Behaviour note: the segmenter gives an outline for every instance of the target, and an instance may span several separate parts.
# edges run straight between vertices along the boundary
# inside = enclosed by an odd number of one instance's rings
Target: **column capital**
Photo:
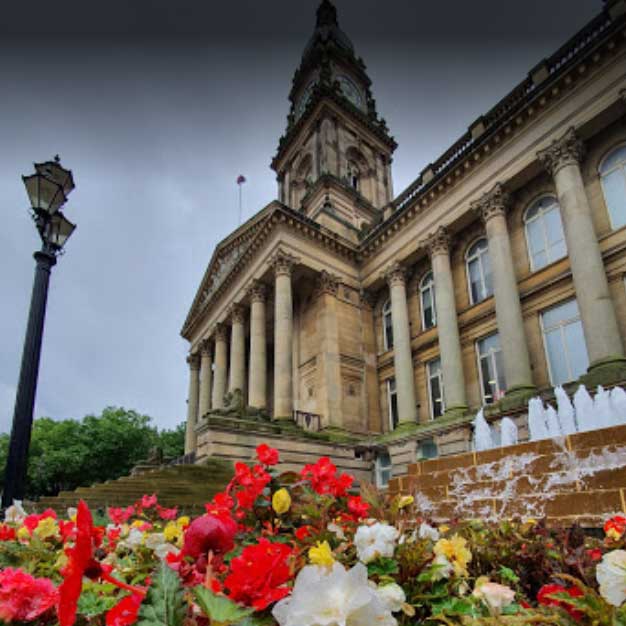
[[[341,278],[324,270],[317,275],[315,289],[315,295],[318,296],[322,294],[327,294],[337,296],[339,285]]]
[[[200,352],[201,356],[210,356],[211,354],[211,350],[212,344],[210,339],[206,337],[200,344]]]
[[[441,254],[445,255],[449,255],[452,240],[447,228],[441,225],[434,233],[430,234],[428,238],[423,242],[423,246],[427,249],[431,257]]]
[[[406,284],[406,270],[399,262],[395,261],[389,265],[386,269],[384,273],[385,278],[387,281],[390,288],[397,284]]]
[[[266,302],[267,296],[267,288],[265,284],[259,280],[254,280],[248,289],[247,294],[251,302]]]
[[[200,369],[200,359],[198,353],[193,353],[188,355],[186,360],[189,366],[190,370],[195,371]]]
[[[242,304],[238,303],[233,303],[230,307],[228,311],[228,315],[230,319],[232,324],[238,323],[243,324],[245,320],[245,309]]]
[[[574,127],[570,127],[565,134],[561,137],[552,141],[548,147],[538,152],[537,157],[542,164],[550,173],[553,177],[562,167],[569,165],[578,164],[582,161],[584,154],[584,144],[577,134]]]
[[[485,223],[494,217],[499,216],[504,216],[510,205],[510,195],[505,189],[502,183],[498,182],[493,188],[485,193],[477,200],[471,203],[471,209],[480,216]]]
[[[226,341],[228,336],[228,329],[225,323],[217,323],[214,327],[213,332],[215,336],[215,341]]]
[[[299,259],[288,253],[280,249],[269,259],[269,264],[273,269],[276,276],[284,275],[291,276],[293,266],[299,262]]]

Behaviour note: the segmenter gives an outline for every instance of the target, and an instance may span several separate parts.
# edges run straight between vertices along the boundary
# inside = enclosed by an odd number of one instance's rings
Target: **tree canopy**
[[[80,420],[67,419],[58,421],[48,418],[34,420],[28,464],[27,498],[36,498],[46,495],[55,495],[59,492],[118,478],[129,473],[133,466],[149,456],[152,448],[157,447],[162,449],[165,458],[174,458],[183,454],[184,442],[184,423],[172,430],[160,430],[152,424],[151,418],[131,410],[115,407],[106,407],[100,416],[89,415]],[[9,442],[9,434],[0,434],[0,480],[4,481],[4,474]]]

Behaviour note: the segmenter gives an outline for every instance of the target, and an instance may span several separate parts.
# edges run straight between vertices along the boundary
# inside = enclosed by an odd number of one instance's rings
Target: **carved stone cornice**
[[[583,142],[579,139],[574,127],[570,127],[562,137],[554,140],[548,147],[538,152],[537,157],[542,164],[550,173],[553,177],[563,167],[570,165],[578,165],[583,159],[585,150]]]
[[[239,303],[234,303],[229,307],[228,315],[230,319],[232,324],[243,324],[245,320],[245,308]]]
[[[214,328],[215,341],[227,341],[228,335],[228,327],[223,323],[217,323]]]
[[[248,289],[247,294],[249,298],[251,303],[258,302],[264,303],[267,299],[267,289],[266,285],[262,282],[258,280],[254,280]]]
[[[388,266],[384,273],[385,278],[390,288],[398,284],[406,285],[406,270],[400,263],[396,261]]]
[[[322,294],[328,294],[336,297],[338,292],[341,277],[332,274],[324,270],[318,274],[315,287],[315,295],[318,296]]]
[[[211,356],[212,352],[212,342],[208,338],[201,341],[200,346],[200,352],[201,356]]]
[[[510,205],[510,194],[505,190],[503,184],[498,182],[492,189],[485,193],[477,200],[471,203],[471,209],[481,217],[485,223],[494,217],[499,216],[504,216]]]
[[[441,226],[425,240],[422,245],[427,249],[431,257],[441,254],[449,255],[452,239],[446,227]]]
[[[188,355],[186,360],[189,366],[189,370],[196,371],[200,369],[200,359],[198,354],[197,353],[193,353]]]
[[[299,262],[299,259],[284,251],[279,249],[269,260],[269,264],[277,277],[282,275],[291,276],[293,266]]]

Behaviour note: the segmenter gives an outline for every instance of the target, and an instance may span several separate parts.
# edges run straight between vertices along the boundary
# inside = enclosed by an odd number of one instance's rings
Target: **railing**
[[[293,414],[295,424],[305,430],[316,432],[321,431],[321,416],[313,413],[305,412],[296,410]]]

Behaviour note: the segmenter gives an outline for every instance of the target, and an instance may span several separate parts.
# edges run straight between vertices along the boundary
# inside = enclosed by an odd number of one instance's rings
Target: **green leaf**
[[[181,626],[186,612],[186,605],[183,595],[183,590],[177,573],[164,563],[162,563],[153,577],[153,581],[141,606],[139,613],[138,626]]]
[[[375,575],[382,576],[386,576],[397,573],[399,570],[398,563],[394,559],[382,557],[373,562],[369,563],[367,566],[369,576]]]
[[[213,622],[225,625],[235,624],[251,615],[254,611],[250,609],[240,606],[224,596],[218,596],[210,590],[201,586],[196,586],[193,590],[194,595],[203,613]]]
[[[505,566],[501,566],[500,571],[500,575],[502,579],[516,583],[521,579],[515,574],[513,570]]]

